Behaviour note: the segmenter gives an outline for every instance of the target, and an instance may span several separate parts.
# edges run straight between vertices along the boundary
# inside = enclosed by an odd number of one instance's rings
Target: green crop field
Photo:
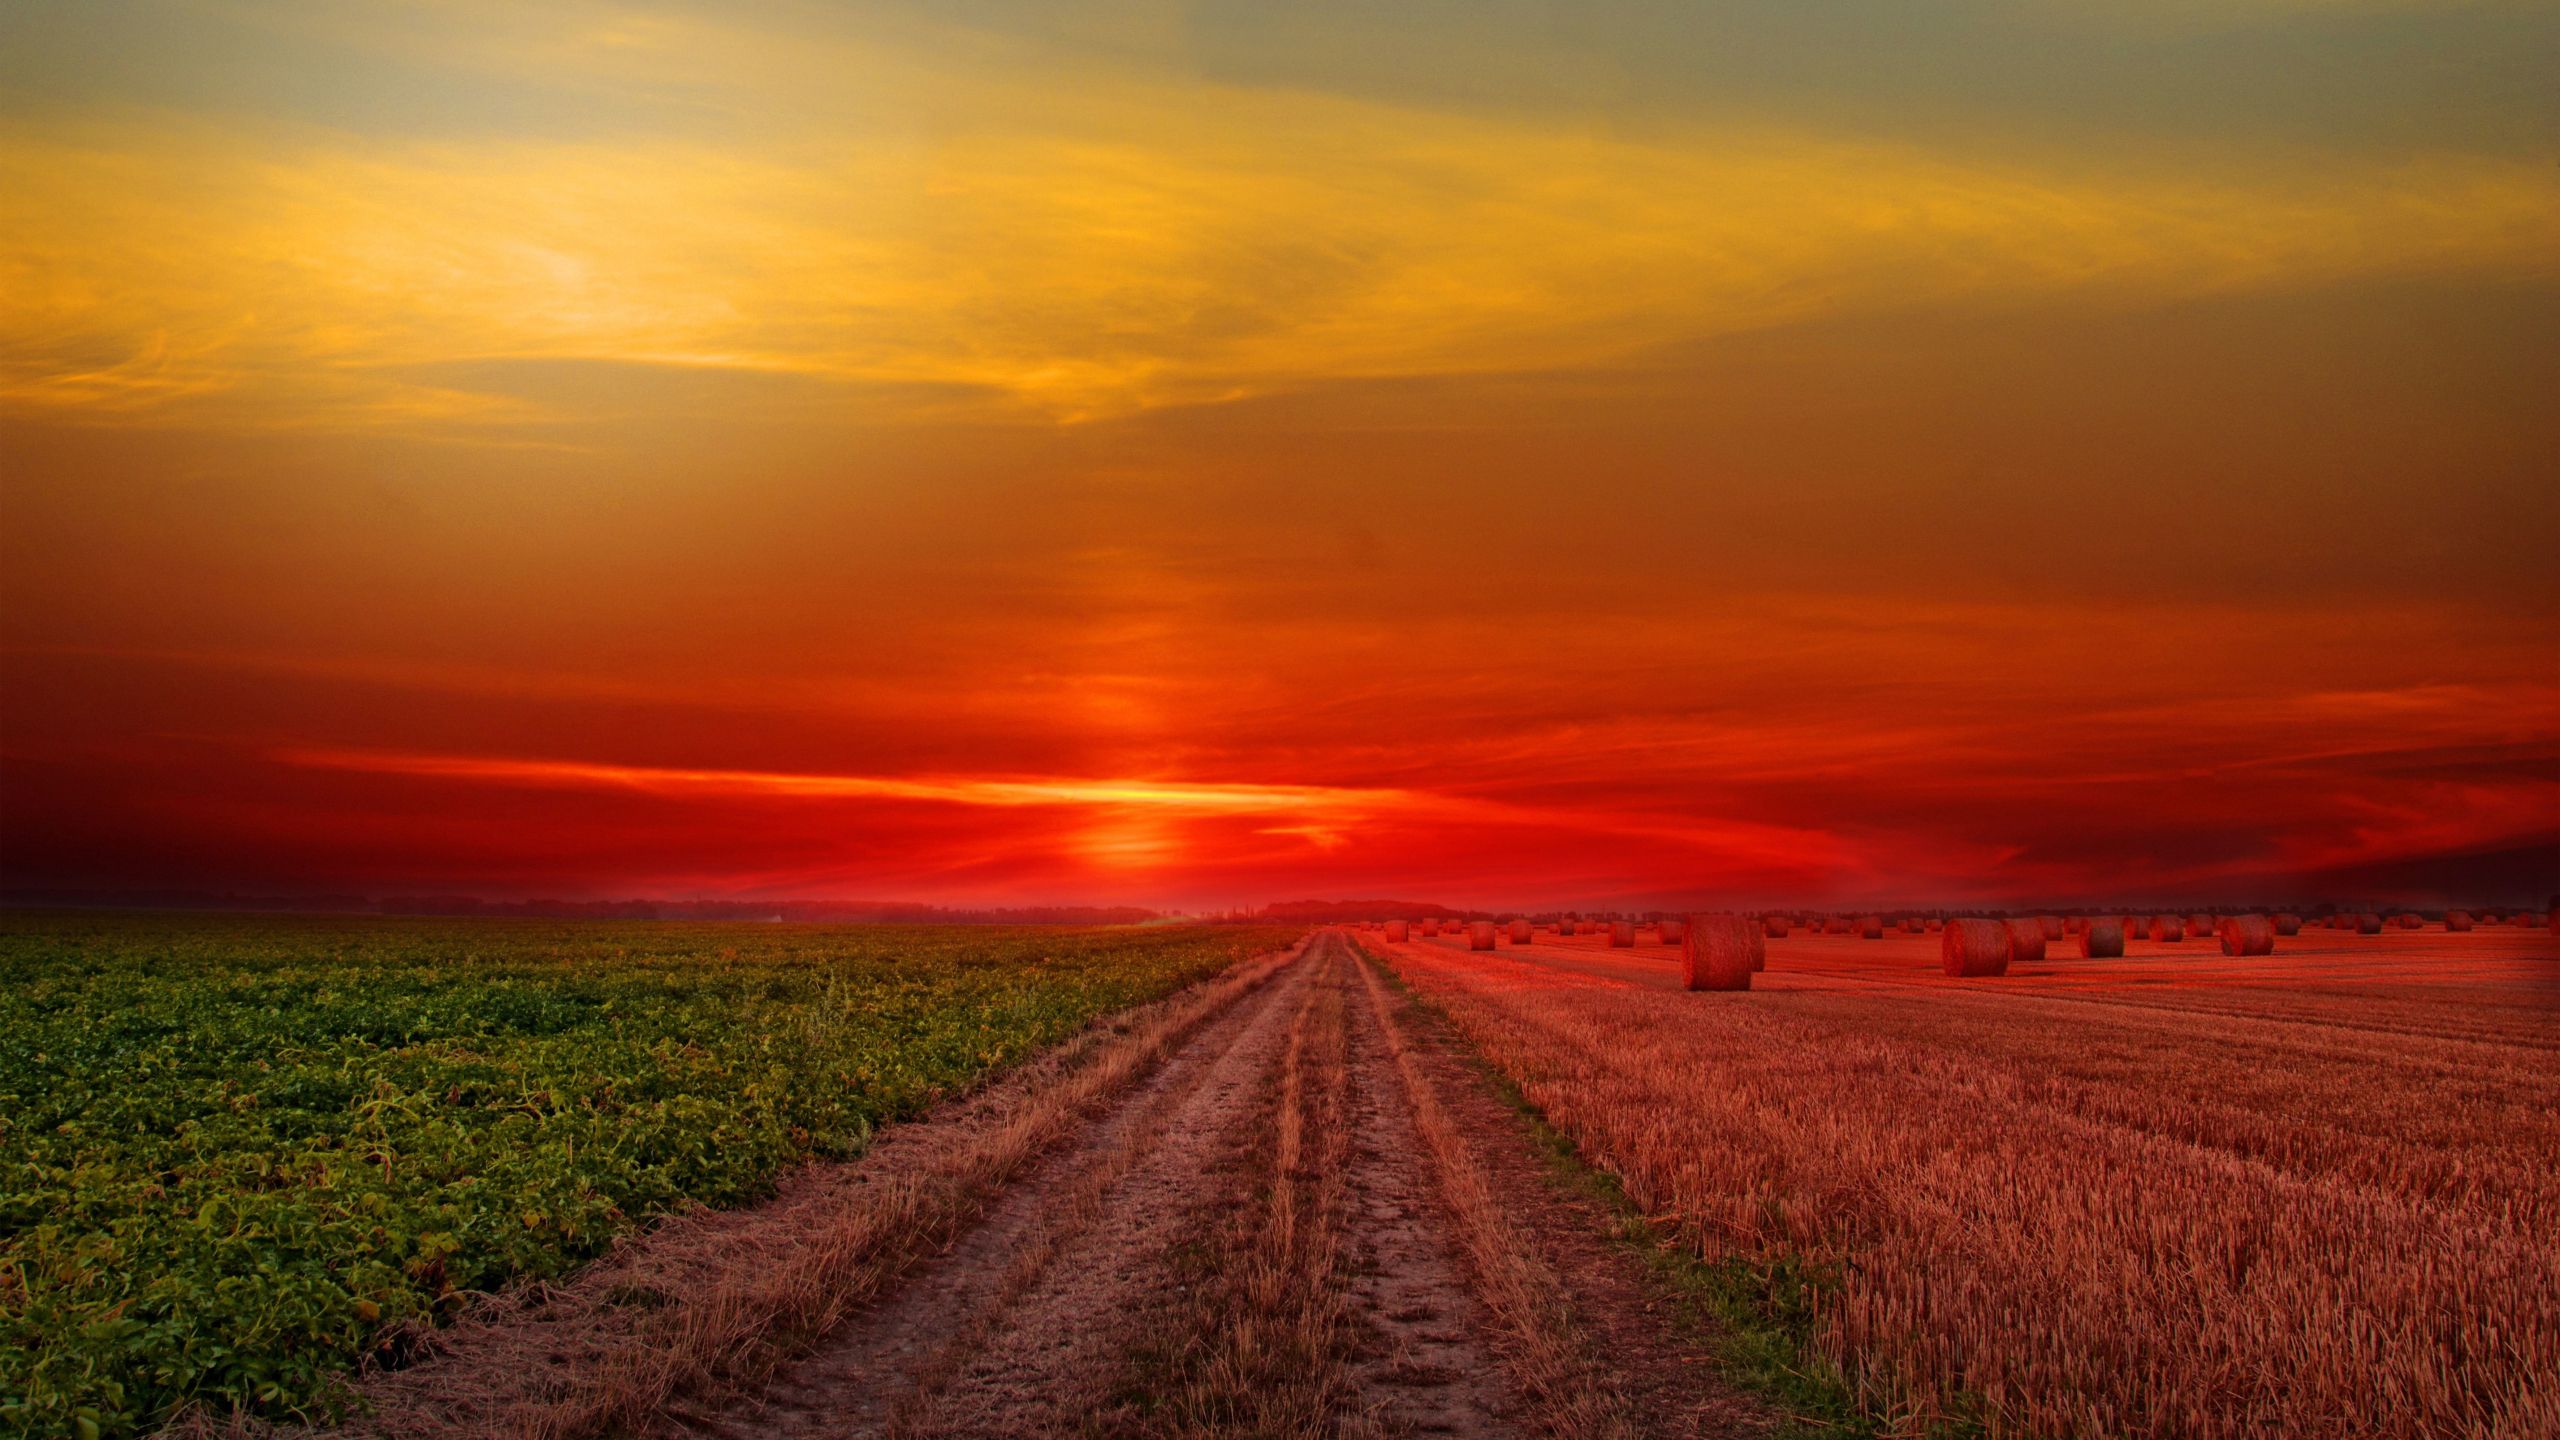
[[[652,1215],[755,1198],[795,1161],[859,1153],[877,1127],[1073,1032],[1099,1014],[1168,992],[1295,934],[1266,928],[919,928],[339,918],[96,916],[0,914],[0,1435],[114,1436],[143,1431],[189,1402],[274,1416],[326,1414],[343,1401],[343,1379],[372,1348],[506,1281],[563,1272]]]

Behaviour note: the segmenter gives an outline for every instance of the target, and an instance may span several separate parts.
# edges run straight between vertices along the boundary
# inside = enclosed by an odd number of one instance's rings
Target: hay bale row
[[[2005,922],[2010,948],[2009,958],[2013,962],[2041,962],[2045,957],[2048,937],[2041,919],[2031,917]]]
[[[2226,917],[2217,928],[2222,953],[2227,956],[2258,956],[2271,954],[2274,950],[2275,928],[2269,917],[2258,915]]]
[[[1998,921],[1974,919],[1946,920],[1942,930],[1942,966],[1947,975],[1957,977],[1990,977],[2004,975],[2010,961],[2011,947],[2009,929]]]
[[[1752,975],[1766,968],[1764,937],[1746,918],[1730,915],[1694,915],[1683,926],[1682,973],[1685,990],[1741,991],[1750,989]]]

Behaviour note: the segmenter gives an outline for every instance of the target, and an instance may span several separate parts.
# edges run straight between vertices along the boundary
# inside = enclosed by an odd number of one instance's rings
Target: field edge
[[[1424,1016],[1489,1093],[1522,1119],[1551,1185],[1594,1202],[1612,1220],[1606,1241],[1636,1260],[1694,1337],[1714,1357],[1720,1379],[1767,1402],[1784,1418],[1772,1440],[1985,1440],[1989,1429],[1963,1404],[1959,1417],[1915,1431],[1863,1402],[1845,1374],[1812,1346],[1813,1305],[1835,1283],[1817,1266],[1783,1252],[1759,1263],[1738,1258],[1712,1264],[1682,1247],[1674,1233],[1632,1203],[1614,1174],[1587,1159],[1511,1077],[1479,1052],[1443,1008],[1410,986],[1388,957],[1362,943],[1361,955],[1417,1014]]]

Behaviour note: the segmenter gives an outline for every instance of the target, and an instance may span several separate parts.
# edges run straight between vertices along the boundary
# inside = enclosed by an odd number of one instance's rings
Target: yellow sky
[[[1536,371],[1623,363],[1656,347],[1762,327],[1944,303],[2029,304],[2065,296],[2108,307],[2411,275],[2549,280],[2560,261],[2560,200],[2543,157],[2386,148],[2319,155],[2264,141],[2065,150],[2026,130],[1960,149],[1758,115],[1679,115],[1630,126],[1231,83],[1094,60],[1059,62],[884,24],[879,38],[812,40],[666,12],[624,15],[591,7],[539,28],[520,16],[474,44],[485,10],[441,32],[460,77],[491,71],[609,95],[680,85],[709,119],[582,135],[351,133],[291,116],[98,109],[17,115],[0,135],[0,404],[242,426],[499,425],[547,416],[526,398],[457,383],[446,367],[532,359],[699,367],[914,387],[919,408],[971,397],[1070,420],[1358,378]]]

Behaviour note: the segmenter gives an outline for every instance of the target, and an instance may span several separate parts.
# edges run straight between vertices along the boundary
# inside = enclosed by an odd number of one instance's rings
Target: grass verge
[[[1731,1383],[1764,1399],[1784,1417],[1774,1440],[1981,1440],[1989,1432],[1969,1407],[1959,1418],[1914,1429],[1905,1419],[1867,1408],[1846,1376],[1813,1344],[1821,1296],[1840,1287],[1834,1270],[1793,1253],[1710,1261],[1682,1243],[1672,1229],[1649,1218],[1628,1198],[1614,1175],[1586,1161],[1513,1079],[1475,1051],[1443,1008],[1410,987],[1388,962],[1381,964],[1387,982],[1457,1041],[1455,1048],[1481,1081],[1528,1126],[1538,1156],[1555,1183],[1596,1203],[1610,1219],[1609,1239],[1643,1263]]]

